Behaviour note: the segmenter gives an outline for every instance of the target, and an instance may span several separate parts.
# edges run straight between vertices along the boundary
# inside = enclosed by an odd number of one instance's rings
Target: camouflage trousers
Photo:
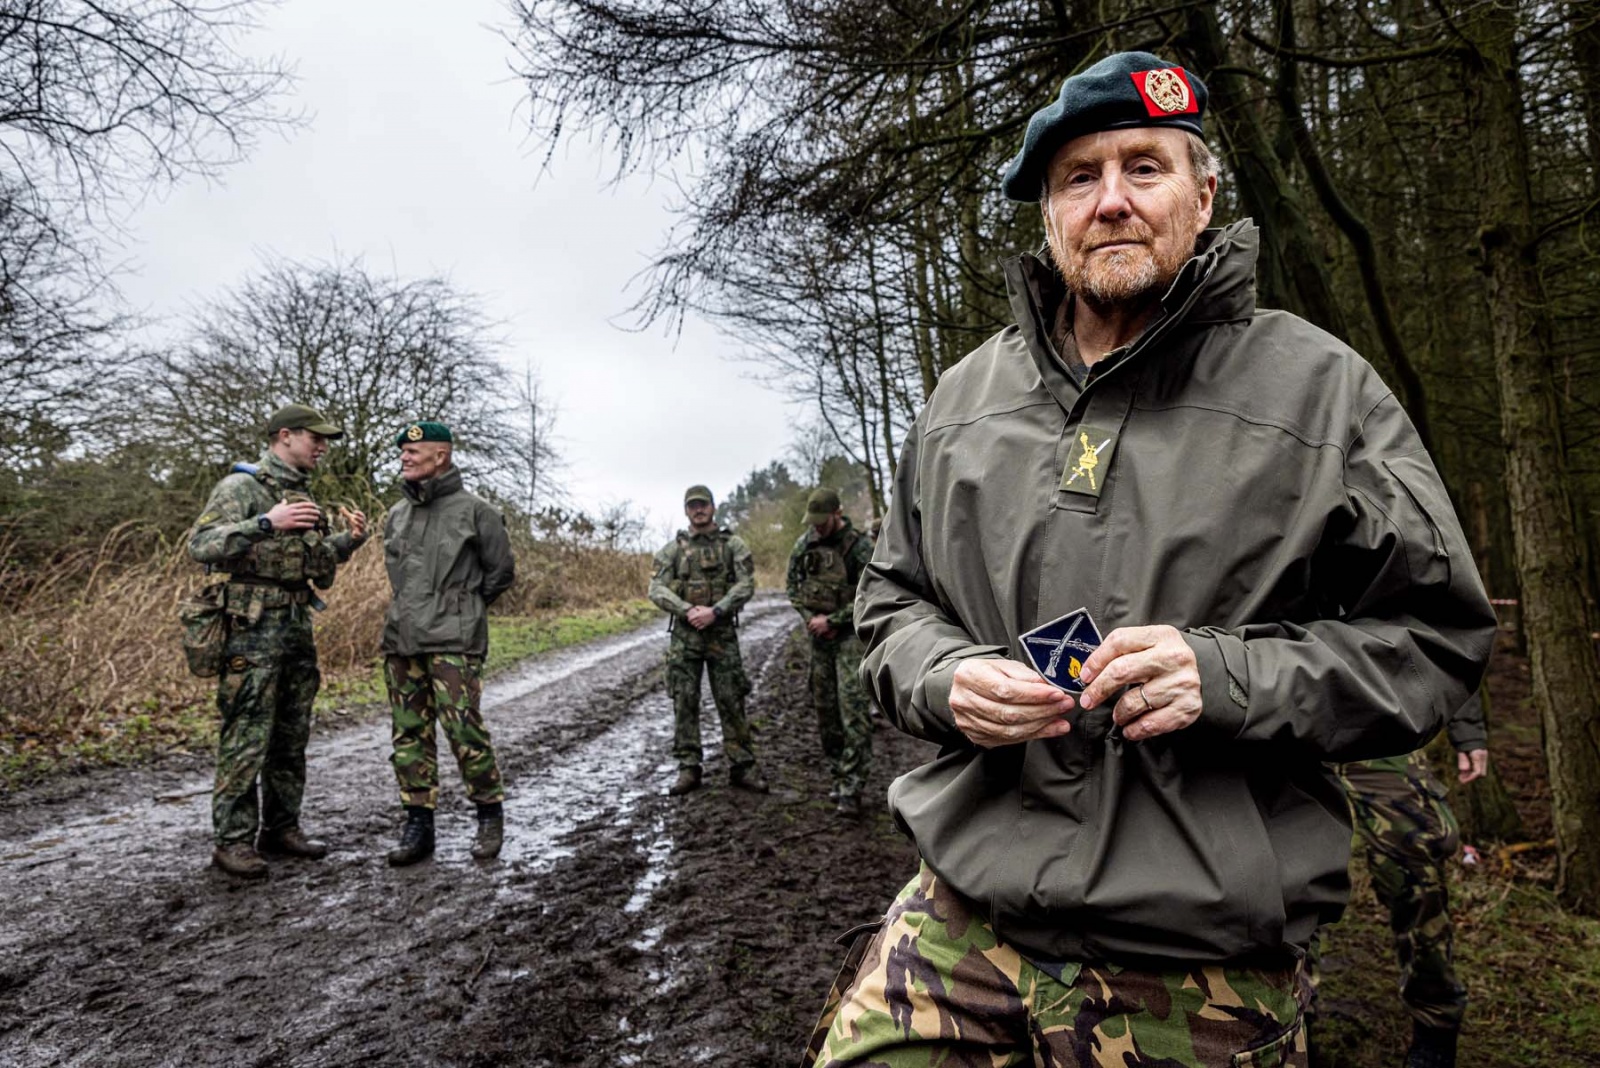
[[[734,772],[755,765],[752,739],[745,713],[744,699],[752,690],[743,668],[737,632],[731,623],[722,622],[698,632],[684,621],[678,621],[672,632],[666,660],[667,686],[674,704],[675,726],[672,752],[680,767],[699,767],[703,760],[700,726],[701,683],[702,667],[709,678],[712,697],[721,722],[724,752]]]
[[[863,649],[859,638],[852,633],[834,640],[812,638],[809,682],[813,705],[817,715],[820,739],[834,785],[840,795],[860,795],[870,772],[872,760],[871,706],[858,676]]]
[[[391,710],[393,747],[392,760],[404,806],[436,808],[438,795],[438,770],[435,720],[442,725],[470,799],[477,803],[502,802],[504,793],[491,738],[480,712],[482,657],[441,653],[412,656],[386,655],[384,669]]]
[[[1446,792],[1421,751],[1405,756],[1334,765],[1348,796],[1357,840],[1364,851],[1375,895],[1387,910],[1399,965],[1401,1000],[1415,1021],[1434,1028],[1460,1028],[1468,995],[1453,966],[1453,930],[1448,911],[1448,888],[1445,865],[1461,845],[1458,824],[1446,801]],[[1322,930],[1312,944],[1312,962],[1315,967],[1327,929]]]
[[[310,731],[313,705],[321,681],[308,607],[285,604],[265,609],[258,606],[249,618],[231,615],[217,693],[220,724],[212,810],[215,842],[225,844],[253,841],[259,829],[270,833],[297,825],[300,816],[306,773],[305,753]]]
[[[830,1068],[849,1065],[879,1068],[1001,1068],[1024,1065],[1053,1068],[1286,1066],[1302,1068],[1308,1063],[1301,1016],[1311,993],[1302,968],[1273,970],[1208,966],[1172,971],[1142,971],[1114,966],[1068,964],[1058,974],[1029,962],[998,938],[969,902],[953,892],[924,865],[895,901],[875,934],[859,934],[815,1030],[803,1065]]]

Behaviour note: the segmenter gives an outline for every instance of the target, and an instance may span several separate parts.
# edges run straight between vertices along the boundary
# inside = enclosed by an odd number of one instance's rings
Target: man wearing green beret
[[[757,766],[743,701],[752,688],[744,671],[736,626],[738,613],[755,591],[754,560],[743,539],[716,524],[714,499],[708,487],[695,484],[684,493],[684,509],[690,525],[656,553],[648,598],[672,616],[667,661],[667,678],[676,716],[673,751],[680,771],[667,793],[677,797],[701,786],[703,757],[699,721],[702,672],[709,678],[713,699],[721,722],[724,750],[733,786],[764,794],[768,788]]]
[[[418,421],[397,433],[404,498],[389,511],[385,526],[385,559],[393,595],[380,641],[392,717],[393,763],[405,816],[398,845],[386,855],[391,866],[410,865],[431,855],[435,849],[434,816],[438,795],[436,723],[443,728],[470,799],[476,804],[477,830],[470,854],[481,861],[495,858],[502,848],[504,791],[495,751],[480,711],[483,663],[488,649],[487,609],[514,581],[514,561],[504,519],[492,505],[464,489],[461,472],[453,461],[453,434],[437,421]]]
[[[1255,307],[1258,231],[1247,221],[1209,229],[1219,170],[1201,135],[1207,92],[1197,75],[1145,52],[1117,53],[1064,80],[1058,98],[1035,114],[1001,184],[1007,198],[1041,207],[1048,259],[1022,256],[1005,265],[1015,321],[945,372],[907,434],[883,531],[855,600],[865,682],[897,727],[940,746],[938,758],[894,781],[888,802],[924,861],[875,931],[858,938],[811,1044],[816,1065],[970,1063],[1205,1066],[1305,1064],[1306,948],[1319,924],[1338,918],[1349,894],[1350,816],[1331,763],[1408,752],[1422,745],[1479,684],[1496,624],[1447,493],[1402,407],[1370,366],[1340,341],[1295,316]],[[1038,630],[1091,647],[1059,684],[1030,666],[1022,636]],[[1453,1054],[1418,1033],[1409,1064],[1453,1064]]]
[[[861,649],[854,627],[853,608],[858,579],[872,556],[872,541],[845,517],[837,491],[819,487],[807,498],[806,529],[793,548],[787,570],[788,599],[802,617],[811,641],[809,684],[825,758],[828,762],[837,815],[849,819],[860,818],[860,795],[870,772],[872,757],[871,705],[859,680]]]
[[[273,413],[265,427],[269,445],[256,464],[237,463],[213,490],[189,537],[190,557],[228,578],[202,594],[222,614],[224,642],[218,675],[219,740],[213,800],[214,866],[238,878],[261,879],[269,874],[262,852],[318,859],[327,853],[326,843],[305,836],[300,826],[312,708],[320,682],[310,611],[322,605],[314,589],[330,588],[337,568],[366,540],[366,517],[359,511],[338,509],[345,531],[334,534],[328,514],[308,494],[309,477],[343,429],[311,407],[291,403]]]

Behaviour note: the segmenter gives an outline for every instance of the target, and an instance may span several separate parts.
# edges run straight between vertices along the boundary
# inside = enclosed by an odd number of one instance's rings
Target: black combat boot
[[[311,859],[321,859],[328,854],[328,845],[320,840],[310,838],[297,826],[291,826],[272,832],[263,831],[258,837],[257,849],[261,852],[271,854],[278,854]]]
[[[753,764],[745,767],[733,769],[730,773],[731,786],[752,792],[764,794],[769,792],[769,786],[758,770]]]
[[[405,866],[415,863],[432,855],[435,847],[433,810],[418,806],[406,806],[407,820],[402,826],[400,840],[396,847],[388,852],[387,861],[390,866]]]
[[[680,767],[677,778],[667,791],[669,796],[680,796],[700,788],[702,775],[701,768],[697,765]]]
[[[240,879],[255,880],[267,878],[269,873],[268,865],[247,841],[216,845],[213,852],[212,864],[219,869]]]
[[[1453,1028],[1435,1028],[1414,1022],[1413,1039],[1405,1060],[1405,1068],[1453,1068],[1456,1064],[1456,1050],[1459,1031]]]
[[[842,818],[854,821],[861,817],[862,811],[859,799],[855,794],[841,793],[838,798],[835,814]]]
[[[502,805],[498,803],[477,805],[478,826],[474,842],[470,850],[471,855],[477,860],[491,860],[496,858],[502,849],[504,837],[504,822]]]

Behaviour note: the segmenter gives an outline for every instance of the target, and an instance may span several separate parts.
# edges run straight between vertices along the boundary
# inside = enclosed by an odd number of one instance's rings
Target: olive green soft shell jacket
[[[1303,950],[1317,924],[1339,917],[1348,893],[1349,824],[1345,797],[1322,763],[1401,753],[1422,745],[1480,682],[1495,622],[1446,491],[1401,407],[1370,366],[1338,340],[1293,315],[1253,307],[1257,230],[1246,221],[1206,235],[1164,300],[1164,316],[1082,392],[1062,369],[1044,333],[1060,295],[1054,274],[1030,256],[1007,265],[1016,322],[947,371],[910,431],[897,472],[891,512],[858,593],[854,618],[868,649],[862,677],[900,728],[943,746],[938,758],[893,783],[890,805],[932,869],[987,910],[999,934],[1036,959],[1220,961]],[[1023,657],[1018,634],[1082,606],[1106,633],[1126,625],[1169,624],[1181,630],[1199,662],[1204,712],[1189,728],[1137,744],[1109,731],[1109,706],[1069,714],[1076,729],[1064,738],[982,751],[956,730],[948,702],[954,668],[965,657]],[[1059,488],[1084,424],[1118,435],[1109,462],[1102,456],[1098,497]]]
[[[384,653],[411,656],[428,653],[486,654],[488,646],[486,608],[513,583],[514,560],[502,515],[490,504],[463,489],[460,470],[452,466],[444,473],[423,483],[404,483],[405,498],[390,510],[385,527],[385,562],[394,596],[385,619],[381,648]]]

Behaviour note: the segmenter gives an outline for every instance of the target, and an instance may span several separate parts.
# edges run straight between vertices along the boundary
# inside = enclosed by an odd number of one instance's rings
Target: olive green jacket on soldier
[[[460,471],[454,466],[428,481],[403,483],[404,498],[389,511],[385,525],[385,561],[393,595],[385,620],[381,652],[405,657],[439,652],[486,656],[488,645],[487,609],[514,581],[514,560],[504,519],[491,504],[463,489]]]
[[[652,579],[647,594],[650,600],[677,620],[686,618],[690,607],[702,606],[715,609],[719,622],[731,623],[755,594],[754,559],[744,540],[725,527],[703,534],[684,530],[655,554]]]
[[[862,677],[900,728],[943,746],[938,758],[893,783],[890,805],[932,869],[985,910],[1000,936],[1039,960],[1214,961],[1283,957],[1303,951],[1317,925],[1338,919],[1348,895],[1349,819],[1344,793],[1324,763],[1406,752],[1424,743],[1480,682],[1496,623],[1444,487],[1397,400],[1366,362],[1336,339],[1291,314],[1254,308],[1257,230],[1247,222],[1207,232],[1163,300],[1162,314],[1133,344],[1106,356],[1081,388],[1046,337],[1064,293],[1055,274],[1031,256],[1007,264],[1015,321],[946,373],[912,427],[896,475],[892,507],[856,601],[856,627],[868,646]],[[1022,657],[1021,633],[1081,607],[1107,632],[1123,626],[1166,624],[1179,629],[1198,661],[1203,713],[1190,727],[1134,744],[1110,728],[1110,704],[1069,714],[1074,730],[1060,739],[982,750],[957,730],[949,704],[954,670],[967,657]]]
[[[311,500],[307,492],[309,475],[286,464],[268,449],[258,461],[256,475],[237,471],[223,478],[213,490],[189,538],[190,557],[214,569],[246,577],[268,571],[263,577],[280,578],[291,584],[312,579],[324,589],[333,581],[332,564],[346,562],[359,543],[347,532],[328,534],[326,526],[310,531],[269,533],[261,530],[258,519],[283,499]]]

